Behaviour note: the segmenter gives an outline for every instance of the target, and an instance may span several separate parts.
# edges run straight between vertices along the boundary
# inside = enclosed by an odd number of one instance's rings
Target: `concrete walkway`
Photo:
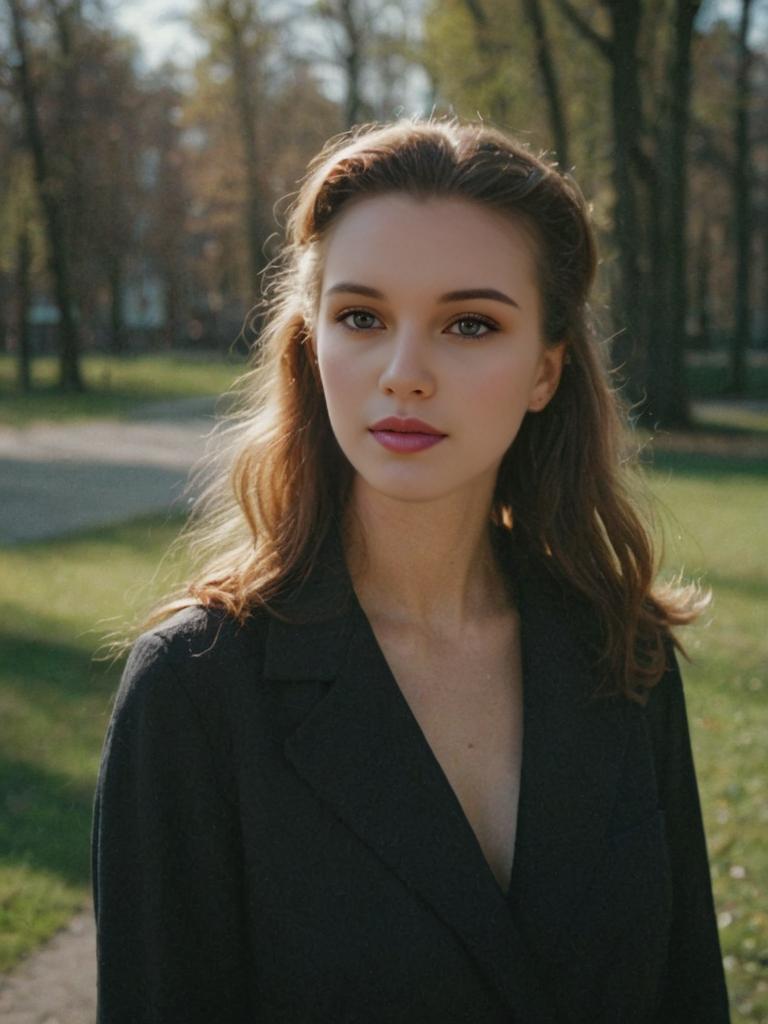
[[[70,424],[38,424],[21,428],[0,427],[0,544],[6,545],[64,535],[85,528],[123,521],[145,514],[184,507],[190,495],[184,491],[190,469],[206,449],[206,436],[214,425],[214,400],[197,399],[146,407],[134,419],[125,421],[92,421]]]
[[[0,546],[38,540],[183,506],[189,470],[206,450],[206,439],[214,424],[214,400],[195,400],[147,406],[128,421],[91,421],[73,424],[41,424],[23,428],[0,427]],[[55,936],[8,975],[0,975],[0,1021],[4,1024],[94,1024],[96,1009],[95,929],[92,909],[89,905]]]
[[[96,973],[95,932],[92,909],[88,906],[38,951],[26,960],[10,975],[0,977],[0,1020],[5,1024],[94,1024],[96,1013]]]

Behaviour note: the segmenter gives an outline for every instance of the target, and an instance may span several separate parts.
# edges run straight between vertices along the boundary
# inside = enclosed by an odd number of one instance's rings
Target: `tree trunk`
[[[696,292],[697,342],[699,349],[710,351],[712,345],[711,330],[711,317],[710,278],[712,262],[711,255],[711,234],[707,220],[702,223],[697,246],[696,275]]]
[[[80,339],[75,317],[70,272],[62,211],[49,173],[47,155],[38,114],[36,97],[29,66],[26,31],[20,0],[8,0],[12,18],[14,41],[18,56],[16,71],[24,115],[27,143],[32,153],[36,188],[45,223],[48,246],[48,262],[53,282],[59,314],[60,386],[66,391],[83,391],[84,386],[80,369]]]
[[[745,394],[747,390],[746,354],[750,344],[750,264],[752,231],[751,226],[751,189],[749,123],[750,80],[751,54],[748,40],[752,0],[742,0],[739,34],[739,59],[736,84],[735,153],[735,168],[733,180],[734,214],[737,252],[735,289],[736,301],[736,320],[732,346],[729,391],[735,394]]]
[[[57,111],[61,151],[58,155],[58,164],[63,167],[62,179],[62,225],[65,235],[73,293],[77,295],[80,315],[86,320],[87,294],[94,285],[93,276],[84,272],[84,239],[81,227],[85,218],[84,184],[86,177],[80,140],[82,109],[79,83],[81,54],[78,49],[79,27],[82,19],[81,0],[47,0],[47,7],[56,30],[61,70]]]
[[[547,103],[551,134],[558,163],[563,172],[567,172],[569,168],[568,135],[561,97],[558,73],[553,61],[542,8],[539,0],[523,0],[524,12],[532,28],[536,42],[536,53],[539,72]]]
[[[177,274],[173,268],[167,268],[164,277],[165,315],[165,324],[164,335],[166,348],[171,350],[177,347],[181,335],[180,324],[180,288]]]
[[[345,126],[350,127],[360,122],[363,108],[361,84],[362,60],[362,32],[355,12],[354,0],[340,0],[340,21],[344,31],[347,45],[343,57],[346,83],[345,108]]]
[[[637,403],[645,396],[643,387],[647,349],[648,324],[645,314],[647,303],[644,293],[640,255],[641,239],[638,190],[634,167],[641,149],[642,110],[637,52],[642,6],[637,0],[613,0],[603,3],[610,15],[611,36],[605,37],[593,27],[571,0],[557,0],[557,6],[585,40],[609,63],[611,74],[611,115],[613,150],[612,178],[614,195],[613,212],[613,231],[618,257],[618,277],[613,317],[617,329],[612,348],[612,362],[620,371],[625,383],[628,397]],[[652,172],[650,161],[646,161],[646,172]]]
[[[256,133],[255,89],[244,34],[244,26],[232,10],[231,3],[227,2],[224,11],[229,39],[230,57],[234,82],[236,107],[245,164],[246,188],[246,227],[250,269],[249,287],[255,292],[257,288],[258,275],[266,263],[262,250],[265,234],[262,218],[262,201],[259,171],[259,150]]]
[[[614,227],[620,265],[621,305],[617,312],[619,321],[627,329],[617,338],[613,351],[615,364],[622,366],[630,394],[635,401],[641,396],[645,370],[647,335],[644,298],[641,275],[637,186],[633,168],[633,153],[638,149],[642,122],[642,111],[638,72],[637,45],[640,26],[641,6],[634,0],[621,0],[611,5],[612,34],[611,89],[611,109],[614,146],[613,174],[614,194]]]
[[[498,38],[482,5],[480,0],[465,0],[465,5],[474,25],[476,55],[480,71],[478,77],[487,77],[489,69],[496,69],[503,60],[510,60],[506,44]],[[506,91],[495,89],[489,112],[491,120],[501,126],[507,125],[509,106]]]
[[[691,50],[694,22],[701,0],[676,0],[673,44],[667,80],[668,102],[660,132],[658,150],[659,194],[654,204],[660,223],[658,246],[651,250],[657,272],[653,286],[654,310],[660,312],[660,329],[649,332],[650,355],[647,383],[649,413],[654,422],[662,422],[668,426],[684,426],[689,424],[689,413],[685,363],[687,316],[687,148],[690,102],[691,68]]]
[[[16,345],[17,367],[17,388],[23,393],[28,393],[32,390],[31,367],[31,344],[29,327],[30,289],[30,270],[31,266],[30,241],[28,227],[24,223],[17,236],[16,271],[15,289],[16,293]]]
[[[123,311],[124,299],[124,287],[122,265],[120,255],[114,254],[111,261],[109,270],[110,306],[110,338],[112,353],[117,356],[122,355],[125,349],[125,324]]]
[[[630,399],[645,403],[641,416],[654,423],[683,424],[689,419],[684,374],[686,308],[686,212],[687,190],[686,159],[690,96],[690,51],[694,20],[701,0],[676,0],[672,53],[666,78],[668,104],[655,128],[656,152],[646,152],[645,145],[638,48],[644,5],[636,0],[604,0],[612,31],[607,39],[594,29],[571,0],[557,0],[558,6],[580,33],[609,61],[611,71],[614,207],[614,233],[618,249],[621,299],[617,319],[624,329],[613,346],[613,362],[622,368]]]

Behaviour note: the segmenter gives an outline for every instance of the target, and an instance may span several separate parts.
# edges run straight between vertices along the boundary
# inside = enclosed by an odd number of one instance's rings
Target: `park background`
[[[100,748],[121,665],[93,658],[185,569],[182,553],[164,557],[189,508],[182,483],[214,420],[215,400],[242,371],[258,336],[261,274],[277,251],[284,212],[309,160],[327,139],[353,124],[415,114],[478,116],[511,132],[573,173],[592,205],[602,256],[593,308],[642,450],[641,474],[658,500],[667,574],[678,570],[714,589],[713,609],[683,636],[693,660],[682,664],[709,846],[720,933],[735,1024],[768,1021],[768,779],[768,547],[768,2],[762,0],[341,0],[191,0],[109,3],[84,0],[0,0],[0,880],[0,971],[12,979],[38,947],[88,904],[90,810]]]

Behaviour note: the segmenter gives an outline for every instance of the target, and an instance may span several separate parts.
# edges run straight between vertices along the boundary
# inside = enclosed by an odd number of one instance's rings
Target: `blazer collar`
[[[306,621],[296,624],[270,618],[264,675],[276,681],[325,680],[333,684],[285,743],[285,753],[299,774],[365,844],[453,930],[509,1007],[530,1023],[556,1020],[542,977],[598,859],[616,793],[627,733],[626,701],[588,701],[596,682],[588,652],[589,617],[546,570],[519,557],[508,531],[498,526],[499,552],[516,592],[521,624],[524,706],[522,774],[514,862],[508,897],[499,888],[466,816],[390,670],[349,579],[338,530],[330,531],[315,569],[279,610]]]

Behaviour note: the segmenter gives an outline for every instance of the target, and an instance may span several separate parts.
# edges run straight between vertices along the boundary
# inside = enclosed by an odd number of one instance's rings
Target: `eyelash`
[[[458,323],[466,321],[476,322],[487,328],[489,333],[500,330],[498,325],[493,321],[480,314],[463,314],[454,318],[448,326],[451,327]],[[354,314],[361,313],[379,319],[376,315],[363,308],[355,307],[340,311],[335,318],[336,322],[343,323],[346,319]],[[362,328],[354,327],[348,324],[343,324],[347,329],[359,333],[364,333],[372,328]],[[471,340],[487,336],[485,334],[477,335],[463,335],[454,335]]]

